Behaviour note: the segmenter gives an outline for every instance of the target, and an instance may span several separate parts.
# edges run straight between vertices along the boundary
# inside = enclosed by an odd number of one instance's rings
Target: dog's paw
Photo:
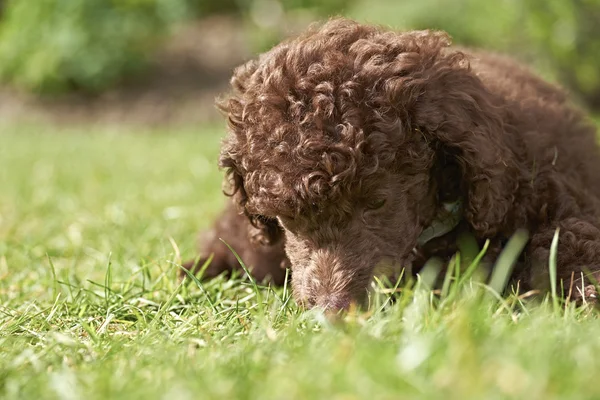
[[[586,304],[598,305],[600,296],[598,292],[596,285],[590,284],[584,285],[580,280],[578,283],[574,284],[570,298],[570,300],[574,301],[577,305],[588,303]]]

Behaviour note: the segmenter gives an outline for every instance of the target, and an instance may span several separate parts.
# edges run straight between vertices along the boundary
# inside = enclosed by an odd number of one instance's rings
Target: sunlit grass
[[[45,127],[2,128],[0,140],[0,398],[123,399],[137,398],[386,399],[599,398],[597,381],[600,321],[589,307],[577,308],[551,296],[516,296],[504,288],[507,272],[483,282],[477,268],[485,250],[476,249],[466,237],[462,245],[463,253],[456,257],[439,290],[431,291],[436,274],[425,271],[419,279],[393,288],[375,285],[368,312],[352,312],[337,320],[329,320],[317,311],[303,312],[294,303],[288,288],[273,289],[239,277],[202,283],[189,277],[183,286],[176,278],[182,258],[193,257],[197,230],[209,224],[223,204],[219,173],[214,166],[219,142],[219,129],[173,129],[153,132],[103,128],[58,130]],[[523,239],[518,237],[497,262],[498,271],[509,271]]]

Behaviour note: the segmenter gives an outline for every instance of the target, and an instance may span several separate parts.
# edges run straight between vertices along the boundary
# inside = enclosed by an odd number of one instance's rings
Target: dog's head
[[[402,267],[411,261],[411,252],[425,227],[431,224],[447,196],[462,197],[465,218],[474,229],[484,235],[494,233],[510,206],[510,178],[506,171],[511,160],[502,138],[502,121],[492,96],[470,70],[467,59],[462,53],[450,50],[448,36],[442,33],[425,31],[402,33],[387,31],[338,18],[295,39],[281,44],[259,58],[238,68],[232,80],[233,94],[220,105],[228,117],[230,132],[223,145],[220,162],[229,177],[230,193],[257,229],[256,240],[262,243],[272,241],[283,229],[287,253],[292,263],[293,286],[296,298],[305,305],[339,309],[363,298],[376,267],[383,264]]]

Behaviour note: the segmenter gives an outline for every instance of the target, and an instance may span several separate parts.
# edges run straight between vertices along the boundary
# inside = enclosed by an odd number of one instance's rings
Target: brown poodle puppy
[[[524,285],[545,286],[550,245],[557,226],[561,229],[558,250],[558,277],[568,283],[574,275],[580,289],[594,279],[582,279],[583,273],[600,273],[600,159],[594,126],[569,104],[563,92],[539,79],[526,69],[505,58],[453,49],[446,33],[428,31],[394,32],[337,18],[280,45],[235,70],[232,80],[233,94],[220,105],[229,118],[229,133],[221,149],[220,166],[226,170],[234,205],[227,210],[212,234],[231,243],[259,279],[269,274],[277,282],[283,281],[282,267],[290,261],[295,298],[303,305],[339,309],[364,299],[370,281],[379,266],[406,267],[415,261],[415,253],[441,248],[435,241],[449,242],[458,229],[468,229],[480,241],[490,238],[493,248],[499,249],[519,227],[530,232],[530,240],[514,275]],[[208,276],[238,267],[235,259],[218,239],[204,242],[203,254],[216,254]],[[441,252],[447,255],[456,249],[442,247]]]

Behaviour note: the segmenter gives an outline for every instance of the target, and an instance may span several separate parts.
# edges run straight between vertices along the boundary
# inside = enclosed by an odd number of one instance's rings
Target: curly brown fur
[[[220,105],[229,119],[229,134],[222,147],[220,165],[226,171],[233,201],[255,229],[250,238],[242,236],[239,218],[232,207],[218,229],[225,240],[232,233],[240,249],[259,266],[261,249],[279,249],[283,242],[292,267],[292,283],[296,299],[307,306],[342,308],[363,298],[377,265],[407,266],[413,261],[418,236],[433,220],[443,202],[461,199],[464,205],[463,221],[479,240],[489,238],[497,249],[519,228],[526,228],[531,235],[524,260],[514,274],[526,284],[539,286],[547,264],[550,244],[556,228],[561,229],[558,253],[558,278],[567,280],[588,270],[600,276],[600,185],[600,156],[595,140],[595,129],[560,91],[509,59],[489,54],[462,51],[449,47],[450,41],[446,33],[429,31],[395,32],[336,18],[280,45],[235,70],[232,80],[233,94]]]

